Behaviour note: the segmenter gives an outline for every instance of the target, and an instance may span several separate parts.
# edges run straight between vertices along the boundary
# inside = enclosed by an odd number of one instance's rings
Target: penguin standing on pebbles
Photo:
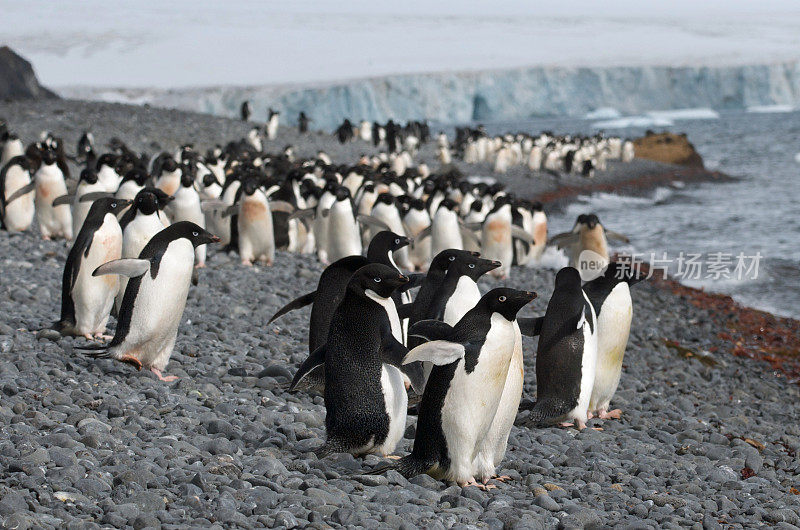
[[[61,314],[57,327],[62,334],[80,335],[89,339],[102,337],[105,329],[119,284],[116,277],[96,278],[92,274],[97,267],[108,261],[120,258],[122,246],[122,232],[116,216],[128,205],[128,201],[112,198],[100,198],[92,204],[85,221],[68,255],[63,274]]]
[[[499,406],[514,348],[514,322],[518,311],[536,297],[535,293],[505,288],[497,288],[490,291],[453,327],[438,321],[422,321],[412,327],[409,333],[423,337],[429,341],[411,350],[403,360],[403,364],[426,360],[434,364],[420,404],[416,436],[411,454],[401,459],[397,465],[398,471],[406,477],[427,473],[436,478],[455,482],[461,486],[477,485],[473,460],[490,428]]]
[[[125,292],[114,338],[107,349],[81,348],[76,349],[93,350],[89,355],[96,358],[111,358],[134,365],[138,368],[147,367],[162,381],[174,381],[176,376],[163,376],[162,372],[168,363],[175,344],[178,329],[184,310],[194,267],[194,249],[198,246],[218,241],[217,237],[191,222],[180,221],[164,229],[154,236],[136,259],[118,259],[101,265],[93,272],[92,276],[123,275],[130,278]]]
[[[407,283],[409,279],[390,267],[379,264],[369,264],[357,270],[348,284],[345,296],[333,315],[326,344],[320,348],[324,349],[325,369],[326,442],[317,455],[322,457],[335,452],[348,452],[356,455],[374,453],[386,456],[394,451],[406,428],[407,396],[400,367],[407,349],[395,339],[394,327],[399,327],[399,321],[391,322],[385,308],[397,288]],[[413,379],[414,388],[421,390]]]
[[[68,240],[73,239],[72,214],[69,204],[54,205],[54,200],[67,194],[67,189],[65,178],[69,177],[68,169],[51,149],[46,149],[42,154],[41,164],[34,176],[36,188],[35,206],[37,219],[42,236],[46,241],[52,237],[63,237]]]
[[[574,267],[565,267],[558,272],[555,279],[555,288],[544,317],[536,322],[535,330],[528,329],[524,322],[520,322],[520,327],[526,335],[540,334],[536,359],[537,397],[525,426],[533,427],[543,423],[562,421],[562,426],[573,426],[570,420],[575,422],[580,430],[586,427],[590,397],[593,389],[597,359],[597,325],[595,312],[587,296],[581,288],[581,276]]]
[[[620,379],[623,359],[629,336],[633,310],[629,287],[642,279],[632,266],[617,262],[612,262],[603,275],[585,284],[583,289],[596,312],[598,345],[597,362],[594,383],[589,403],[589,418],[596,416],[601,419],[618,419],[621,413],[619,409],[609,411],[610,402],[616,391]]]
[[[31,179],[30,162],[25,156],[18,156],[11,159],[0,171],[0,225],[10,231],[24,231],[30,228],[35,214],[35,182]]]

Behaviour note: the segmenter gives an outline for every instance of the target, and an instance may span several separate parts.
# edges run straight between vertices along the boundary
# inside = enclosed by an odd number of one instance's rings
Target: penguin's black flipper
[[[306,294],[295,299],[284,306],[275,313],[268,322],[268,325],[281,316],[289,312],[306,306],[314,302],[316,295],[316,290]]]
[[[6,199],[4,203],[9,204],[15,200],[35,190],[36,185],[35,181],[31,181],[31,182],[23,186],[17,190]]]
[[[402,293],[414,288],[421,286],[425,279],[427,275],[424,273],[414,273],[412,274],[408,274],[409,282],[397,289],[397,291]]]
[[[521,334],[530,337],[534,337],[540,335],[544,318],[545,317],[522,317],[517,319],[517,323],[519,327]]]
[[[402,320],[411,317],[411,313],[413,306],[413,302],[397,306],[398,317]]]
[[[321,384],[324,388],[324,368],[326,345],[322,345],[309,355],[309,357],[302,363],[294,377],[289,387],[289,391],[294,392],[302,382],[304,387],[316,388]]]
[[[394,366],[398,368],[408,377],[415,392],[421,395],[424,390],[425,382],[425,376],[424,369],[420,363],[414,363],[408,364],[404,363],[404,359],[409,350],[389,333],[384,336],[388,337],[387,338],[381,348],[381,357],[383,362]]]
[[[423,338],[427,340],[435,340],[444,339],[450,336],[453,331],[453,327],[439,320],[423,320],[413,324],[408,332],[409,336],[414,336]]]

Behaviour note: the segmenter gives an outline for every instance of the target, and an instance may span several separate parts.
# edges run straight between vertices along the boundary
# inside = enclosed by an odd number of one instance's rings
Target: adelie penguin
[[[125,212],[120,220],[123,238],[121,258],[137,258],[150,239],[170,224],[167,218],[161,211],[173,198],[156,188],[145,188],[136,195],[130,208]],[[118,315],[121,306],[128,280],[123,275],[120,279],[120,286],[115,303],[116,314]]]
[[[351,278],[358,269],[372,263],[384,265],[393,268],[399,273],[393,264],[392,253],[408,245],[409,239],[389,231],[385,231],[377,234],[370,243],[366,257],[360,256],[349,256],[341,259],[326,267],[319,278],[317,290],[297,298],[283,307],[271,317],[269,324],[286,313],[313,303],[310,317],[308,341],[310,357],[300,366],[289,389],[307,388],[320,390],[324,382],[322,375],[322,367],[325,360],[324,356],[314,355],[327,340],[330,324],[334,311],[342,301]],[[392,318],[387,311],[387,318]],[[410,281],[405,287],[412,285]]]
[[[581,287],[581,278],[576,268],[566,267],[558,272],[555,279],[555,288],[544,316],[537,319],[520,319],[519,326],[523,334],[530,336],[539,335],[539,339],[536,360],[537,397],[526,425],[532,427],[548,422],[563,422],[562,426],[571,426],[574,421],[579,429],[584,429],[588,416],[589,403],[595,379],[598,347],[596,314],[592,305]]]
[[[630,263],[611,262],[603,275],[585,284],[583,290],[595,309],[597,320],[597,360],[594,383],[589,403],[589,418],[596,416],[602,419],[619,418],[621,413],[619,409],[609,411],[610,402],[616,391],[620,379],[625,350],[627,345],[633,313],[632,301],[629,287],[643,279]]]
[[[35,213],[35,183],[30,174],[31,167],[30,162],[25,156],[15,156],[0,169],[0,223],[7,231],[18,232],[28,230],[32,224]]]
[[[123,275],[130,278],[124,296],[114,337],[107,349],[81,348],[87,350],[95,350],[88,354],[97,358],[111,358],[134,365],[139,369],[148,368],[162,381],[176,380],[175,376],[164,377],[162,373],[168,363],[175,344],[178,329],[184,310],[194,268],[194,249],[198,246],[218,241],[217,237],[191,222],[180,221],[164,229],[154,236],[136,259],[118,259],[101,265],[93,272],[92,276]]]
[[[63,334],[80,335],[89,339],[101,337],[105,331],[119,283],[116,277],[97,278],[92,274],[96,268],[108,261],[120,258],[122,246],[122,232],[116,216],[128,205],[128,201],[112,198],[100,198],[92,204],[85,221],[68,255],[63,274],[62,289],[61,318],[55,327]]]
[[[407,350],[395,337],[399,321],[388,316],[385,307],[391,300],[392,293],[410,280],[394,269],[380,264],[369,264],[357,270],[349,282],[343,300],[333,314],[326,343],[320,347],[326,360],[325,369],[326,442],[317,454],[322,457],[335,452],[348,452],[356,455],[374,453],[386,456],[394,451],[406,428],[407,395],[400,367]],[[416,377],[411,383],[421,392],[420,382]]]
[[[562,233],[555,236],[550,240],[550,244],[557,245],[559,249],[564,249],[569,259],[569,266],[577,268],[585,279],[589,279],[594,276],[586,276],[603,269],[609,262],[608,239],[614,239],[626,243],[630,240],[623,235],[605,228],[601,223],[597,215],[592,213],[579,215],[571,232]]]
[[[67,188],[65,180],[69,175],[66,165],[62,165],[54,150],[46,149],[42,153],[41,164],[34,176],[36,188],[35,206],[37,219],[42,237],[47,240],[53,237],[62,237],[70,241],[73,237],[72,216],[69,204],[54,205],[54,199],[67,195]]]
[[[462,486],[475,485],[475,456],[484,444],[494,440],[487,439],[499,407],[514,349],[515,321],[518,311],[536,297],[535,293],[505,288],[497,288],[490,291],[453,327],[439,321],[423,321],[413,325],[409,333],[423,337],[429,341],[411,350],[403,360],[403,364],[426,360],[434,364],[420,404],[415,441],[411,454],[401,459],[396,466],[399,472],[407,477],[427,473],[436,478],[455,482]]]

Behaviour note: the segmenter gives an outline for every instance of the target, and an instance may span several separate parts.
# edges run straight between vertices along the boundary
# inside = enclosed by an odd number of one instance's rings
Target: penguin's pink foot
[[[573,427],[574,425],[574,423],[568,422],[562,422],[558,424],[561,427],[567,428],[569,427]]]
[[[125,355],[121,357],[118,360],[124,363],[130,364],[136,367],[138,371],[142,369],[142,364],[136,357],[129,355]]]
[[[458,484],[462,487],[467,487],[474,486],[482,490],[487,491],[493,489],[497,489],[496,485],[488,483],[487,484],[479,483],[473,479],[463,484]]]
[[[49,236],[42,236],[42,239],[46,241],[52,240],[51,239],[51,237]]]
[[[606,412],[604,409],[599,411],[598,417],[602,419],[621,419],[621,409],[616,409]]]
[[[385,458],[392,460],[399,460],[402,458],[398,455],[385,455]]]
[[[576,421],[577,425],[577,429],[581,431],[585,429],[586,429],[586,425],[584,421],[580,420],[578,420]]]
[[[512,481],[510,480],[512,480],[510,476],[504,475],[500,475],[502,476],[497,476],[493,477],[493,480],[500,482]]]
[[[251,260],[243,259],[242,258],[241,263],[243,266],[252,267],[253,265],[252,261]]]
[[[84,336],[83,337],[90,341],[94,339],[93,335],[90,333],[86,333],[82,335]]]
[[[149,368],[153,374],[154,373],[159,379],[160,380],[166,382],[170,382],[174,381],[178,379],[178,377],[174,375],[164,376],[163,376],[161,371],[153,367]]]
[[[99,333],[95,333],[94,337],[97,339],[102,340],[109,340],[113,339],[113,335],[108,335],[101,332],[97,332]]]
[[[592,412],[588,412],[587,415],[587,419],[593,419],[594,415]]]
[[[199,263],[195,265],[195,268],[198,269],[205,268],[205,263]]]

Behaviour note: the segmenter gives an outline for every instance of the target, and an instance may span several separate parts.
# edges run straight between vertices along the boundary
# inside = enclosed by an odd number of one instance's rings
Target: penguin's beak
[[[409,245],[413,243],[413,238],[406,237],[401,235],[400,240],[400,246],[397,248],[402,248]]]

